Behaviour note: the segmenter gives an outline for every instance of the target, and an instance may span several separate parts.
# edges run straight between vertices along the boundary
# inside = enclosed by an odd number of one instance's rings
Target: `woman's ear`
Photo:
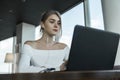
[[[44,23],[42,22],[40,24],[42,29],[43,28],[44,30]]]

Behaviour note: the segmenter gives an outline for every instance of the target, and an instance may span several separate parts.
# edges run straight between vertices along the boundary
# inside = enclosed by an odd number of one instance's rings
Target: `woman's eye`
[[[58,21],[58,25],[61,25],[60,21],[59,23]]]
[[[54,23],[54,21],[50,21],[50,23]]]
[[[61,21],[56,22],[59,24],[57,25],[61,25]]]

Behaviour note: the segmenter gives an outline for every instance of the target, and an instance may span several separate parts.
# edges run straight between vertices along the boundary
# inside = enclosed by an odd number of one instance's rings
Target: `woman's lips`
[[[57,29],[53,29],[53,31],[57,32],[58,30]]]

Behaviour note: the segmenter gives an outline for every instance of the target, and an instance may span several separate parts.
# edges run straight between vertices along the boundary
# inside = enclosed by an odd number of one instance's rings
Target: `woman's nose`
[[[54,26],[56,28],[58,28],[58,24],[56,22]]]

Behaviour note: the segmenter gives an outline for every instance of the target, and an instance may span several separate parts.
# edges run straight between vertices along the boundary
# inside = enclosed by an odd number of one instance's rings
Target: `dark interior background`
[[[51,10],[49,9],[57,10],[62,14],[76,5],[84,1],[85,0],[0,0],[0,41],[16,35],[16,25],[22,22],[23,22],[35,25],[35,26],[39,25],[39,21],[41,13],[46,10]]]

